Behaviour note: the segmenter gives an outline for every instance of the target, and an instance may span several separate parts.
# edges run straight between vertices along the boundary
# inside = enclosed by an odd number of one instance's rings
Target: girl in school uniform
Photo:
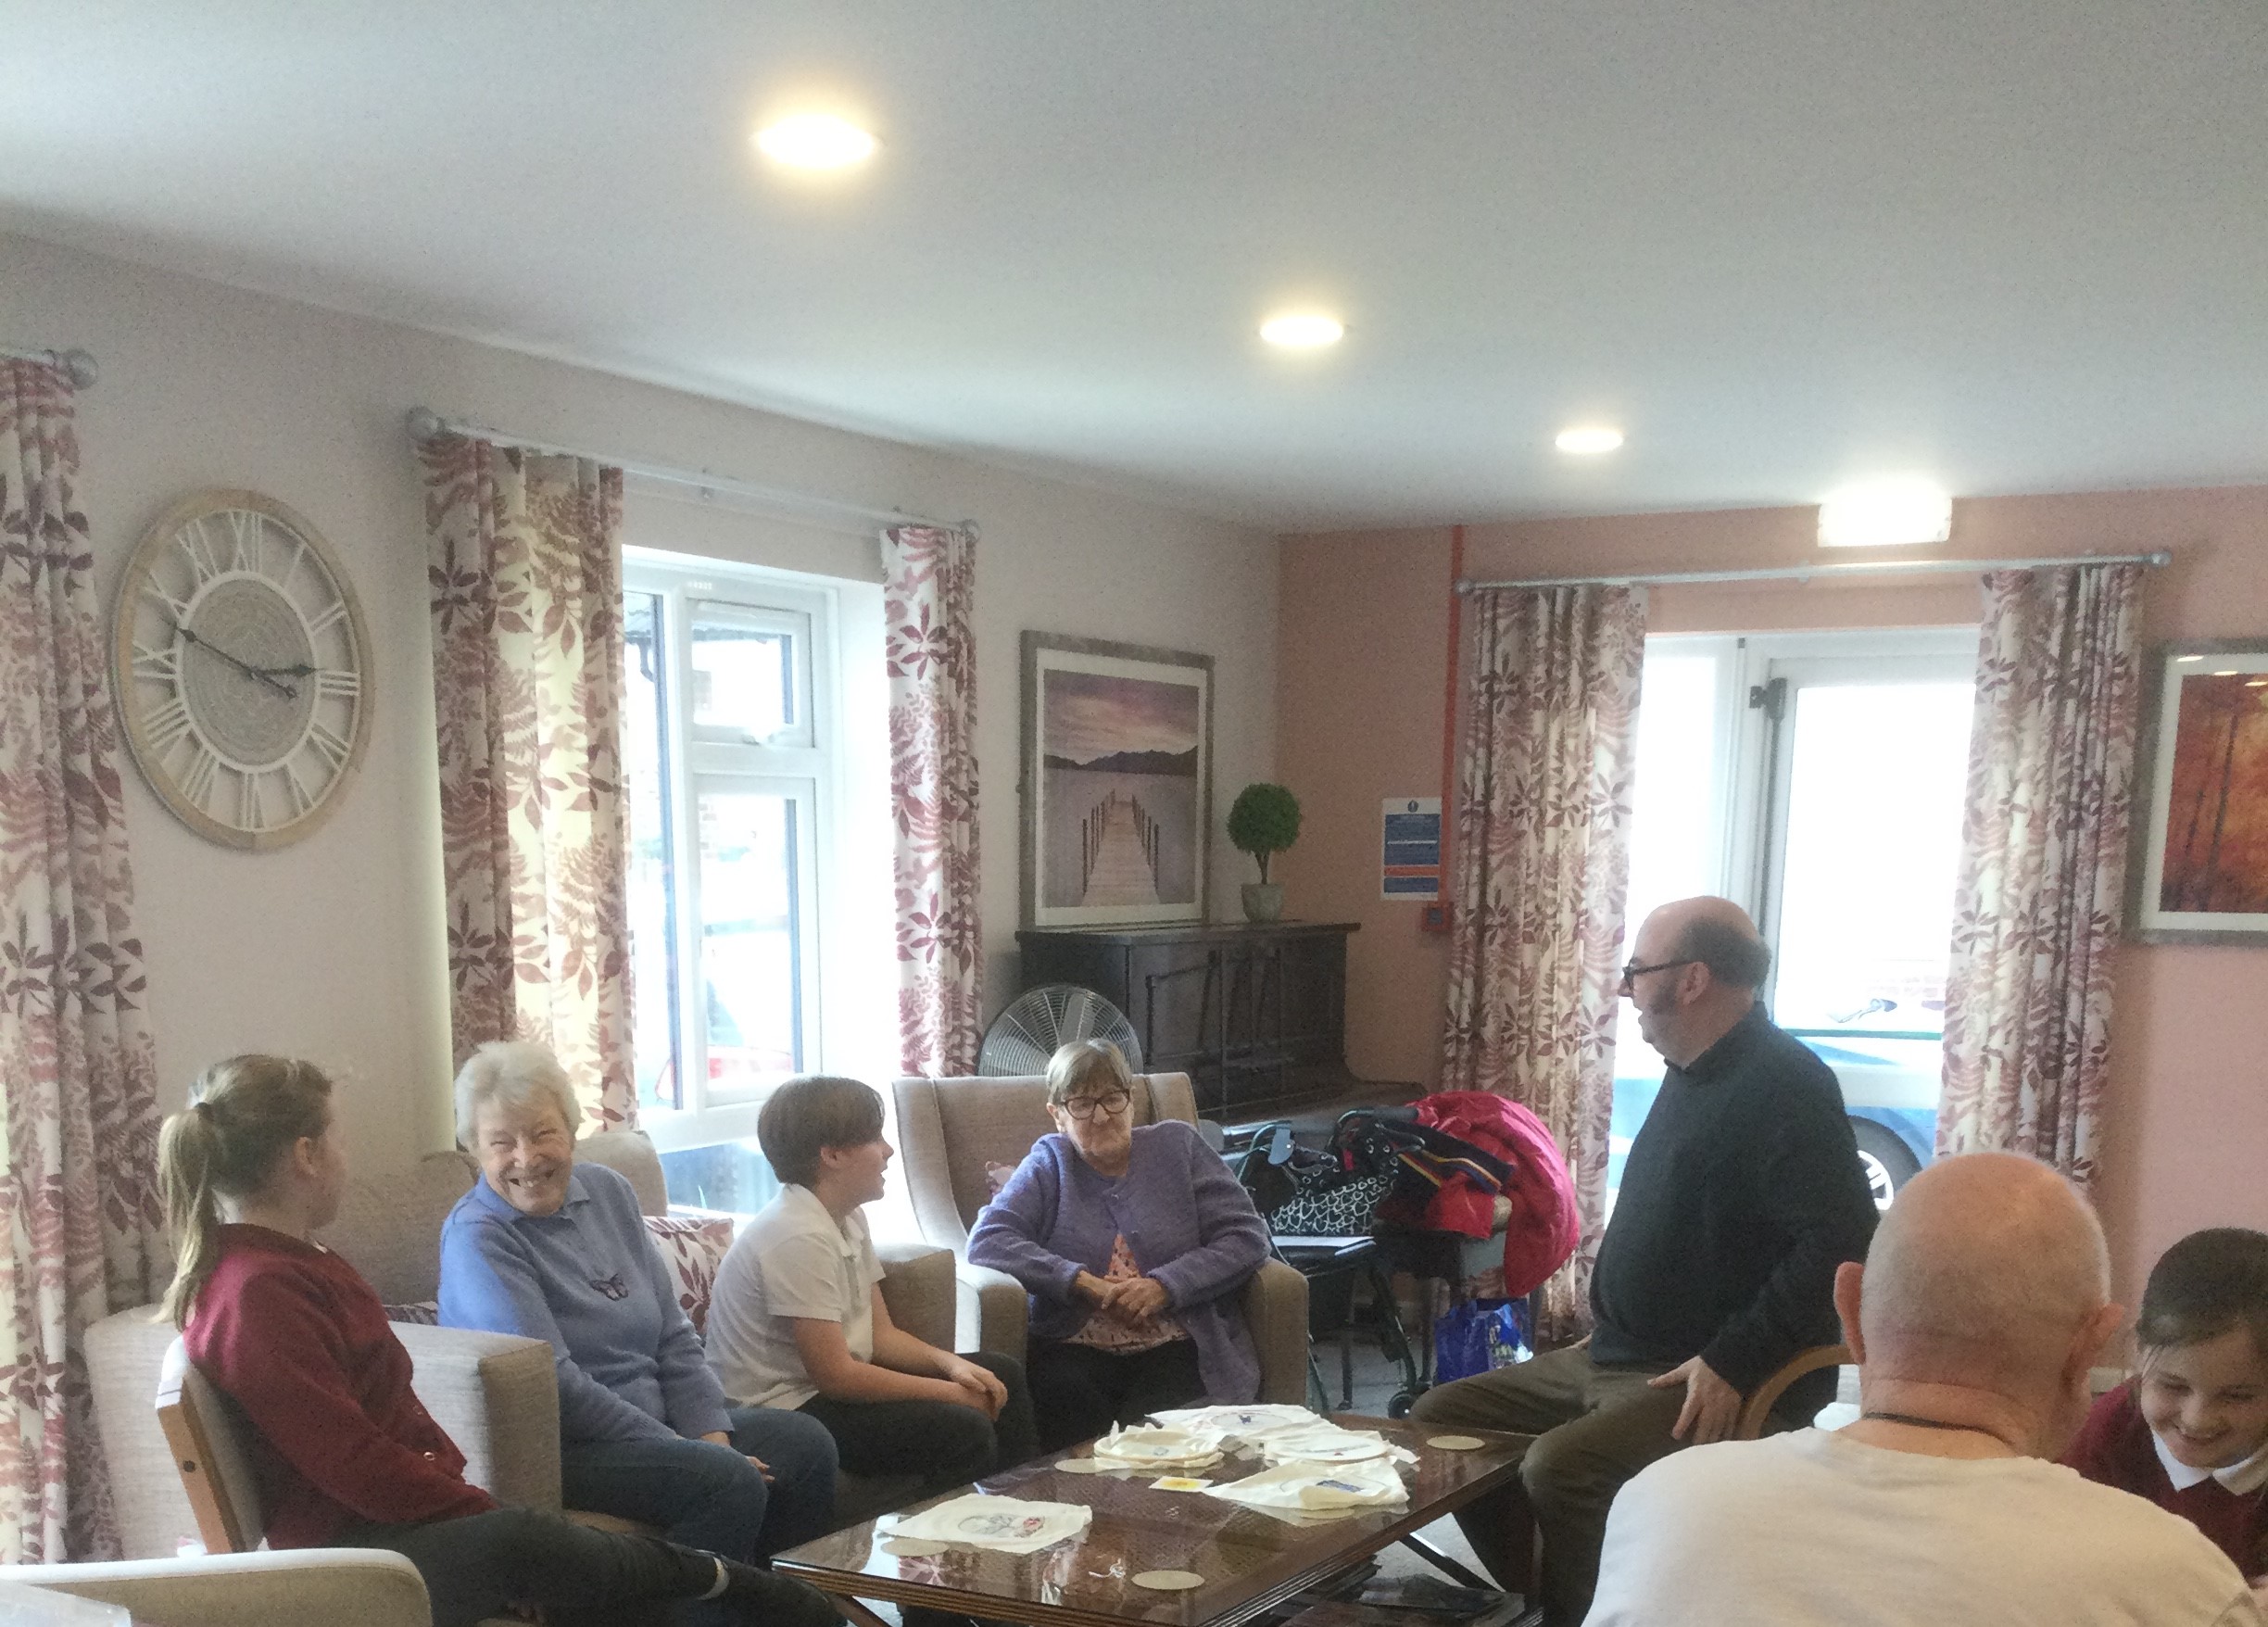
[[[2141,1361],[2133,1379],[2099,1398],[2063,1460],[2085,1477],[2136,1494],[2191,1521],[2231,1558],[2260,1592],[2268,1592],[2268,1234],[2236,1227],[2193,1232],[2168,1249],[2148,1280],[2136,1330]]]

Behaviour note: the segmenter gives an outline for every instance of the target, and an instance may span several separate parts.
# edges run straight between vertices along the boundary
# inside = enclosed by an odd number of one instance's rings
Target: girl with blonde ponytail
[[[464,1457],[413,1394],[411,1359],[386,1320],[376,1293],[351,1266],[311,1238],[336,1217],[347,1174],[331,1110],[332,1082],[312,1064],[268,1055],[240,1055],[214,1065],[196,1081],[190,1104],[163,1124],[159,1145],[160,1182],[180,1262],[163,1309],[180,1326],[190,1360],[238,1405],[256,1433],[250,1444],[271,1547],[368,1546],[404,1553],[424,1578],[435,1627],[463,1627],[523,1605],[575,1610],[613,1621],[612,1610],[707,1600],[674,1619],[723,1624],[761,1620],[770,1627],[831,1627],[839,1618],[820,1594],[782,1577],[654,1537],[589,1529],[553,1514],[503,1507],[463,1478]]]
[[[310,1063],[248,1053],[216,1063],[193,1085],[189,1106],[163,1122],[158,1143],[160,1188],[177,1257],[176,1275],[162,1302],[163,1315],[178,1327],[185,1326],[198,1293],[218,1264],[221,1196],[241,1202],[261,1192],[287,1149],[325,1139],[330,1117],[331,1081]]]

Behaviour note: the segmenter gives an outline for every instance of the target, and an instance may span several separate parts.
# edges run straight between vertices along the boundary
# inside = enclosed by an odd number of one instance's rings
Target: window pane
[[[634,992],[633,1046],[636,1090],[641,1104],[672,1107],[682,1105],[681,1072],[678,1063],[674,871],[669,819],[671,802],[666,702],[667,665],[662,647],[662,604],[658,594],[626,593],[624,618],[625,689],[622,746],[629,819],[628,902]]]
[[[1720,836],[1710,814],[1718,777],[1720,659],[1717,655],[1648,654],[1644,668],[1633,787],[1630,877],[1623,950],[1627,961],[1640,922],[1660,903],[1720,890]],[[1606,1197],[1610,1212],[1628,1149],[1659,1090],[1663,1061],[1639,1034],[1633,1005],[1623,1000],[1619,1005]]]
[[[1942,1027],[1973,691],[1967,682],[1807,687],[1796,690],[1774,1003],[1774,1017],[1826,1060],[1837,1076],[1878,1203],[1931,1156],[1942,1074]]]
[[[762,1208],[781,1189],[756,1140],[749,1139],[662,1154],[661,1159],[671,1204],[718,1210],[739,1216],[750,1216]]]
[[[1709,817],[1718,773],[1717,706],[1720,687],[1720,658],[1714,655],[1665,655],[1645,659],[1636,752],[1625,949],[1644,916],[1661,903],[1717,890],[1720,885],[1720,835]]]
[[[724,606],[696,601],[691,608],[694,721],[697,726],[732,728],[753,739],[763,739],[788,727],[798,720],[793,679],[794,638],[788,632],[756,624]]]
[[[710,1082],[716,1091],[741,1091],[799,1071],[802,1055],[797,805],[791,797],[777,794],[703,789],[698,794],[706,1042]]]
[[[1941,1033],[1973,691],[1966,682],[1869,686],[1808,686],[1796,690],[1795,734],[1781,898],[1773,1015],[1787,1028]]]

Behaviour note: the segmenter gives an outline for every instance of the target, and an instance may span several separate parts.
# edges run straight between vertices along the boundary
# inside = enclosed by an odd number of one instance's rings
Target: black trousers
[[[541,1605],[555,1624],[584,1623],[590,1627],[647,1627],[676,1620],[675,1602],[697,1600],[717,1582],[717,1561],[708,1554],[648,1536],[598,1531],[548,1513],[510,1508],[452,1520],[415,1524],[356,1525],[336,1537],[336,1545],[386,1549],[401,1553],[417,1568],[428,1590],[435,1627],[468,1627],[516,1605]],[[766,1578],[772,1583],[761,1604],[741,1605],[733,1614],[772,1627],[831,1627],[841,1618],[822,1595],[783,1578]]]
[[[997,1420],[952,1402],[901,1401],[851,1402],[815,1396],[798,1410],[823,1422],[836,1440],[841,1469],[853,1474],[871,1476],[919,1475],[923,1480],[923,1496],[975,1481],[1000,1469],[1019,1465],[1039,1454],[1031,1396],[1021,1363],[991,1353],[976,1351],[964,1357],[999,1377],[1008,1393]]]
[[[1034,1343],[1029,1353],[1029,1381],[1041,1451],[1052,1452],[1108,1432],[1115,1425],[1134,1425],[1156,1410],[1191,1406],[1205,1394],[1193,1341],[1183,1337],[1142,1352],[1118,1353],[1065,1342]]]

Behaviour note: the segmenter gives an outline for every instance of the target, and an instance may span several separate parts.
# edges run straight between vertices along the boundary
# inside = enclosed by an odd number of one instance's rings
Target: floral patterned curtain
[[[588,1130],[635,1127],[624,796],[618,740],[624,690],[621,573],[622,471],[590,462],[450,435],[423,444],[454,1057],[460,1063],[482,1041],[520,1038],[549,1045],[576,1084]]]
[[[1574,1179],[1583,1236],[1575,1256],[1545,1285],[1541,1333],[1563,1340],[1588,1324],[1588,1282],[1603,1224],[1620,942],[1626,898],[1635,734],[1645,636],[1646,596],[1644,588],[1584,586],[1539,590],[1480,590],[1468,605],[1475,627],[1455,817],[1451,954],[1441,1088],[1501,1091],[1531,1108],[1556,1138]]]
[[[2097,1173],[2099,1114],[2111,1001],[2111,963],[2121,918],[2138,713],[2137,653],[2141,566],[2111,565],[1987,574],[1944,1031],[1944,1078],[1937,1129],[1938,1154],[2001,1149],[2036,1155],[2085,1187]]]
[[[94,1320],[156,1299],[165,1270],[156,1183],[156,1060],[143,1011],[145,978],[122,804],[118,726],[88,525],[71,493],[79,460],[71,385],[57,366],[0,359],[0,1078],[7,1093],[0,1133],[0,1563],[115,1556],[117,1541],[78,1336]]]
[[[959,1077],[975,1073],[982,1028],[976,767],[974,750],[976,687],[973,627],[976,536],[972,528],[900,527],[884,533],[886,646],[888,688],[901,1069],[910,1076]]]

